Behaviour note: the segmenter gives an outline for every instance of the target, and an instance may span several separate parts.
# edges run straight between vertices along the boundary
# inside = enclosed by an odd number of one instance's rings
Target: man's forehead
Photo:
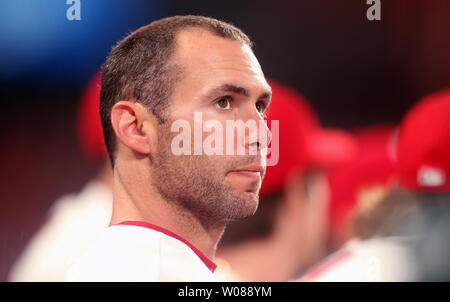
[[[207,63],[207,64],[228,62],[231,63],[244,63],[256,69],[260,69],[260,66],[249,45],[240,41],[219,36],[205,29],[199,28],[191,28],[180,31],[177,35],[175,41],[176,45],[174,59],[181,61],[177,63]]]
[[[247,80],[251,78],[253,82],[263,83],[263,85],[268,86],[258,61],[248,45],[239,41],[221,37],[204,29],[191,29],[182,31],[177,35],[176,42],[176,49],[174,57],[174,61],[183,68],[186,74],[195,75],[204,78],[205,76],[213,78],[218,81],[229,81],[230,77],[239,81],[239,78]]]

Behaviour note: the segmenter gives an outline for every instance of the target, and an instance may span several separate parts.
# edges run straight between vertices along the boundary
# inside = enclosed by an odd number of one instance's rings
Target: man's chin
[[[241,201],[241,203],[239,213],[233,220],[239,220],[247,218],[254,215],[258,207],[259,201],[259,192],[251,192],[247,191],[245,192],[240,192],[238,193],[240,197]]]
[[[247,200],[245,201],[251,201],[257,205],[259,200],[259,192],[245,191],[247,192],[243,192],[240,194],[244,196],[242,197]]]

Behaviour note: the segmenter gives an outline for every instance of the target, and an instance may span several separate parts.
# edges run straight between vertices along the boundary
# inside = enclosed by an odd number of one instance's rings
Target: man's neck
[[[206,223],[200,219],[190,211],[179,206],[175,203],[165,200],[158,194],[152,190],[150,185],[137,192],[133,190],[133,195],[126,185],[115,175],[114,179],[113,198],[113,211],[110,225],[114,225],[126,221],[142,221],[150,223],[166,229],[176,234],[193,245],[211,259],[215,257],[216,248],[225,228],[225,223]]]

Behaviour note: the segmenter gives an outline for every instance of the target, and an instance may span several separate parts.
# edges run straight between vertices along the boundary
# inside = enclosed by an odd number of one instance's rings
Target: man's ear
[[[148,155],[153,151],[152,145],[154,144],[156,137],[156,131],[154,127],[154,118],[143,105],[133,100],[128,101],[120,101],[113,106],[111,113],[111,122],[118,140],[132,150],[141,154]]]

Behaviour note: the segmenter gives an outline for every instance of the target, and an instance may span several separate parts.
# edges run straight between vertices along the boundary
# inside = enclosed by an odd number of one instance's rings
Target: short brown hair
[[[252,49],[252,43],[246,34],[232,25],[212,18],[188,15],[189,16],[177,16],[160,19],[138,29],[119,42],[111,51],[103,67],[100,100],[100,113],[106,147],[113,167],[116,139],[110,118],[112,107],[121,100],[135,99],[146,106],[155,116],[160,123],[165,123],[164,114],[168,106],[168,101],[174,85],[180,75],[179,67],[169,63],[175,49],[174,45],[176,34],[183,29],[192,28],[201,28],[221,37],[237,41],[249,45]]]

